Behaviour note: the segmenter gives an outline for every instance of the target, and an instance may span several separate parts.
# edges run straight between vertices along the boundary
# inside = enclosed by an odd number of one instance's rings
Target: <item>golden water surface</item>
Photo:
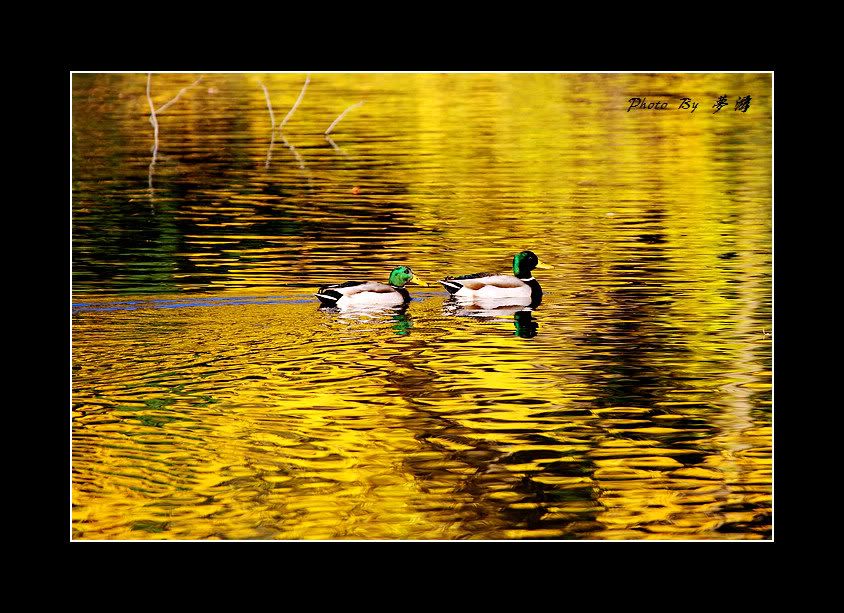
[[[72,78],[72,539],[768,539],[772,538],[772,237],[771,82],[770,74],[315,74],[283,131],[272,131],[264,84],[278,124],[297,101],[305,74],[204,74],[153,74],[148,86],[156,109],[181,95],[158,115],[158,148],[155,152],[145,74],[75,74]],[[509,270],[514,253],[530,248],[554,269],[534,271],[546,294],[534,312],[483,312],[458,307],[437,287],[408,286],[414,299],[405,310],[361,313],[320,310],[313,294],[320,285],[348,280],[386,280],[392,266],[405,263],[430,282],[449,274]],[[632,96],[670,103],[666,110],[627,110]],[[684,96],[701,103],[694,113],[677,108]],[[360,101],[329,134],[323,133],[344,110]],[[738,96],[752,97],[746,113],[734,109]],[[711,107],[722,94],[730,100],[718,113]]]

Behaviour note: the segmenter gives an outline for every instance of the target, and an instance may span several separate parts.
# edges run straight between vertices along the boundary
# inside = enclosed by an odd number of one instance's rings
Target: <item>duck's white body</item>
[[[528,285],[527,281],[533,281],[533,278],[523,280],[511,275],[489,275],[484,277],[447,279],[439,281],[449,292],[457,298],[487,299],[520,298],[526,299],[529,303],[534,291],[531,285]]]
[[[398,288],[388,284],[377,282],[368,282],[351,283],[327,286],[320,289],[316,295],[325,306],[336,306],[341,308],[350,307],[384,306],[385,307],[402,305],[409,300],[409,293],[402,288]]]

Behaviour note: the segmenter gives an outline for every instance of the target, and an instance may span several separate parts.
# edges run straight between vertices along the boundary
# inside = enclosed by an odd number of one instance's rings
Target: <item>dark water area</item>
[[[72,92],[72,539],[396,539],[759,540],[772,538],[772,226],[771,77],[767,74],[314,74],[283,132],[272,131],[264,84],[278,124],[298,99],[305,74],[247,74],[153,74],[149,88],[156,109],[187,89],[159,115],[156,153],[144,74],[74,74]],[[404,309],[361,311],[319,309],[314,293],[321,285],[353,279],[385,281],[392,267],[405,263],[427,280],[484,270],[511,272],[513,254],[529,248],[554,268],[534,271],[545,295],[533,311],[455,304],[440,287],[409,286],[413,299]],[[672,102],[665,111],[626,111],[633,96]],[[701,101],[695,113],[676,109],[682,96]],[[737,96],[753,96],[747,112],[733,110]],[[715,114],[711,105],[724,93],[731,103]],[[345,109],[359,102],[329,134],[324,132]]]

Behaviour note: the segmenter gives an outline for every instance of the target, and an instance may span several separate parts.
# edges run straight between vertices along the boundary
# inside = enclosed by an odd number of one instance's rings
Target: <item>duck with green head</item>
[[[356,281],[350,281],[339,284],[322,286],[316,294],[322,306],[333,307],[366,306],[398,306],[408,303],[412,298],[404,286],[408,283],[414,283],[423,286],[429,285],[414,273],[410,267],[404,266],[398,266],[391,271],[387,284],[373,281],[366,282]]]
[[[439,281],[450,294],[461,301],[501,301],[515,304],[538,305],[541,300],[542,290],[538,282],[532,275],[532,271],[537,268],[543,269],[552,268],[552,266],[541,262],[533,251],[522,251],[513,258],[513,275],[507,275],[491,273],[477,273],[453,277],[449,276]]]

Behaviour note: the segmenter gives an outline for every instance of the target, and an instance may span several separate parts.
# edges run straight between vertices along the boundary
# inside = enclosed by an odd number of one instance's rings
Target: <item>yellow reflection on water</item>
[[[269,127],[263,81],[280,117],[302,89],[303,74],[209,75],[162,115],[154,208],[133,208],[145,190],[150,129],[143,116],[145,75],[74,75],[74,304],[73,329],[73,531],[79,539],[447,539],[460,538],[753,539],[769,537],[771,520],[770,324],[771,292],[771,75],[362,75],[317,73],[284,134],[295,153],[277,141],[268,164]],[[528,247],[556,268],[535,272],[547,295],[532,317],[535,335],[521,334],[519,318],[454,311],[436,288],[410,288],[416,298],[405,312],[358,316],[317,310],[312,294],[321,284],[352,279],[385,280],[392,265],[408,264],[425,279],[484,270],[507,271],[515,253]],[[650,97],[689,96],[703,102],[697,112],[626,112],[626,99],[641,94]],[[196,77],[156,74],[156,103],[163,103]],[[705,109],[718,95],[754,95],[749,113]],[[323,131],[343,109],[366,98],[331,134],[342,153],[325,141]]]

